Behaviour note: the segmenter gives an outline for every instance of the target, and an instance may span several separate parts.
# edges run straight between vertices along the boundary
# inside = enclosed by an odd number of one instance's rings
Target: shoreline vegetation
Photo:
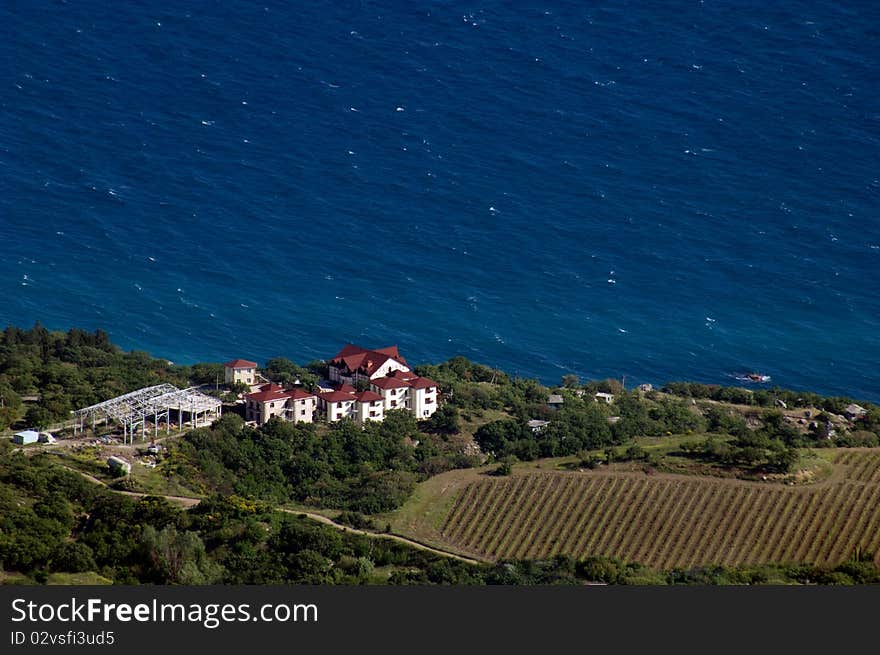
[[[865,401],[771,388],[744,388],[681,382],[627,389],[617,380],[582,381],[570,374],[551,387],[457,357],[442,363],[414,367],[416,373],[438,382],[443,403],[429,420],[420,421],[404,410],[390,410],[382,423],[288,423],[274,418],[260,428],[243,421],[239,388],[224,385],[222,364],[177,365],[138,351],[122,352],[103,331],[50,331],[38,324],[29,330],[10,326],[0,333],[0,461],[0,582],[16,584],[112,583],[209,584],[214,583],[417,584],[855,584],[880,582],[876,535],[880,533],[880,406]],[[209,427],[176,429],[154,443],[121,444],[114,425],[99,425],[74,438],[70,411],[163,381],[182,387],[196,386],[224,401],[224,415]],[[259,369],[272,382],[313,387],[326,373],[324,361],[301,364],[276,356]],[[699,534],[670,533],[671,551],[646,551],[660,526],[674,520],[694,521]],[[8,437],[25,428],[53,432],[56,443],[15,446]],[[113,473],[105,465],[109,455],[132,461],[130,474]],[[705,534],[726,531],[736,548],[722,552]],[[388,533],[437,549],[434,553],[381,537]],[[799,539],[816,547],[784,548],[784,543]],[[474,558],[477,564],[440,553]],[[775,521],[764,530],[756,521]],[[335,525],[315,521],[320,514]]]

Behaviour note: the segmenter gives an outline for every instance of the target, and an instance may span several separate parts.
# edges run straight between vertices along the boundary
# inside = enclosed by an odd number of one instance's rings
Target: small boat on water
[[[761,383],[769,382],[772,378],[768,375],[751,372],[743,375],[737,375],[736,379],[744,382]]]

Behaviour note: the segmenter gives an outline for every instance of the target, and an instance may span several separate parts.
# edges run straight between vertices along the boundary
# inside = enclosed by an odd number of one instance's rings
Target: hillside
[[[26,427],[52,427],[57,443],[0,447],[0,571],[4,580],[64,581],[67,574],[94,574],[112,582],[208,581],[257,583],[291,581],[504,584],[599,581],[627,584],[698,582],[729,584],[745,582],[858,583],[879,580],[880,408],[872,403],[768,387],[724,387],[681,382],[627,389],[618,380],[582,381],[569,374],[554,388],[460,358],[414,370],[438,382],[440,407],[428,421],[403,409],[387,410],[383,421],[292,422],[275,418],[260,426],[243,418],[242,388],[218,383],[223,366],[212,362],[183,368],[142,353],[121,351],[101,332],[51,332],[38,325],[28,331],[10,327],[0,333],[0,427],[7,435]],[[121,425],[111,421],[71,433],[70,409],[160,381],[184,385],[206,384],[225,404],[222,418],[197,429],[178,425],[150,451],[145,440],[123,445]],[[328,518],[346,526],[407,537],[416,542],[485,562],[478,566],[446,557],[388,551],[352,569],[366,541],[326,550],[325,533],[315,542],[289,526],[290,510]],[[263,377],[283,385],[299,379],[307,385],[326,373],[326,362],[295,363],[278,356],[259,368]],[[130,499],[125,493],[203,499],[196,509],[182,510]],[[190,554],[200,569],[169,571],[156,558],[171,545]],[[116,479],[106,467],[109,455],[123,456],[132,462],[131,474]],[[114,531],[105,517],[127,516],[134,530]],[[117,493],[92,489],[95,482],[109,484]]]
[[[804,563],[833,566],[870,552],[880,565],[880,457],[880,449],[859,449],[837,453],[830,477],[814,484],[788,485],[701,476],[609,470],[566,472],[517,465],[509,476],[500,477],[450,472],[419,486],[411,502],[389,517],[395,530],[488,561],[515,559],[544,559],[563,554],[578,559],[600,556],[615,557],[661,569],[776,563]]]

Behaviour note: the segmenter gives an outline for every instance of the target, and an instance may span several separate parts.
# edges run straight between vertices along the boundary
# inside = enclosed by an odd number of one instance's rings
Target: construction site
[[[179,389],[171,384],[163,383],[124,394],[75,411],[73,428],[75,437],[83,434],[89,427],[94,432],[99,425],[116,425],[122,428],[122,443],[133,444],[136,436],[146,442],[148,434],[154,438],[159,437],[160,427],[167,435],[172,429],[195,428],[209,425],[222,414],[222,403],[219,399],[205,394],[193,388]]]

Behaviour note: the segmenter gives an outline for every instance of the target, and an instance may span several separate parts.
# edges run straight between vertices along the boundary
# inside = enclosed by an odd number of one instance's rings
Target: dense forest
[[[460,453],[438,435],[420,433],[415,417],[405,410],[388,411],[384,421],[362,427],[350,421],[338,422],[318,436],[316,424],[294,424],[274,419],[261,428],[246,427],[238,415],[226,415],[210,427],[189,432],[171,452],[170,458],[178,473],[189,479],[202,481],[215,493],[234,493],[273,502],[295,501],[311,505],[351,510],[369,514],[395,509],[407,499],[417,482],[442,471],[476,465],[478,458]]]
[[[70,418],[70,411],[143,387],[166,382],[179,386],[223,381],[223,367],[219,364],[199,364],[192,366],[179,366],[139,351],[124,352],[110,342],[107,333],[101,330],[91,332],[71,328],[68,332],[50,331],[38,323],[28,331],[11,325],[0,333],[0,430],[18,424],[29,427],[44,427]],[[22,400],[29,397],[35,401],[26,403]]]

